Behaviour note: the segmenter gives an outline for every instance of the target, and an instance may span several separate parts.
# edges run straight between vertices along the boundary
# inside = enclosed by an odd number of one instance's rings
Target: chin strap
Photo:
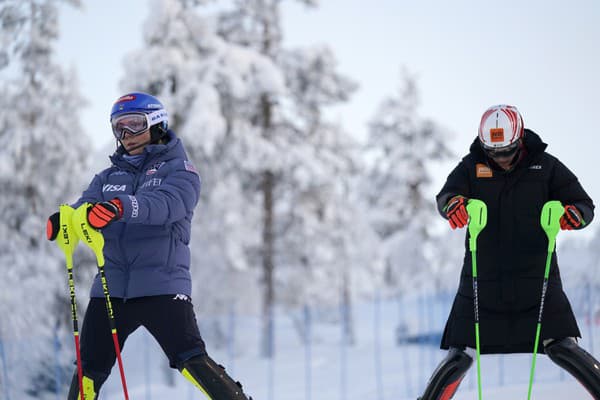
[[[155,144],[159,142],[165,137],[167,136],[167,129],[161,124],[157,124],[150,127],[150,142],[151,144]]]

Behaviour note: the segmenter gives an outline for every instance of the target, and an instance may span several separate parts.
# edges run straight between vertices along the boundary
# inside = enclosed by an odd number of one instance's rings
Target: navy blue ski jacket
[[[167,144],[146,145],[143,154],[143,161],[138,168],[124,159],[121,147],[110,157],[113,165],[97,174],[79,200],[72,206],[77,207],[86,201],[92,203],[119,198],[124,210],[122,218],[103,229],[104,240],[105,272],[111,297],[126,298],[171,294],[183,294],[191,296],[190,258],[189,246],[192,216],[200,194],[200,176],[188,159],[181,141],[169,130]],[[91,288],[91,297],[104,297],[98,273]]]

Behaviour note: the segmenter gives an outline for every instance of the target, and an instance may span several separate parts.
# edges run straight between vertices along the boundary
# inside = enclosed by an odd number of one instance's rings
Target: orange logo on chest
[[[493,177],[493,173],[491,169],[486,165],[482,163],[477,163],[476,166],[476,177],[479,178],[489,178]]]

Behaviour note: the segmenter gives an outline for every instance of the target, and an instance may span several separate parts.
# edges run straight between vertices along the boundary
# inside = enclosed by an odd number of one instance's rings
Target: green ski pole
[[[552,256],[555,247],[556,237],[560,229],[560,219],[564,212],[564,208],[560,201],[548,201],[543,207],[540,219],[541,226],[548,238],[547,256],[542,289],[541,300],[537,323],[532,359],[528,391],[528,400],[530,400],[531,396],[534,377],[536,364],[536,358],[539,342],[544,304],[548,284],[548,280]]]
[[[487,209],[486,205],[483,201],[475,199],[470,199],[466,207],[469,218],[468,230],[469,232],[469,248],[471,253],[472,263],[472,268],[474,303],[475,336],[476,346],[477,377],[478,381],[478,399],[482,399],[481,375],[480,360],[480,348],[479,325],[478,287],[477,276],[476,249],[477,251],[477,238],[480,232],[485,228],[487,221]]]
[[[104,269],[105,260],[103,255],[104,239],[103,234],[90,226],[87,220],[88,209],[92,205],[86,202],[76,209],[73,215],[73,225],[81,241],[90,247],[94,253],[97,259],[97,265],[101,281],[107,309],[110,327],[120,372],[121,379],[124,392],[125,400],[129,399],[118,338],[116,324]]]

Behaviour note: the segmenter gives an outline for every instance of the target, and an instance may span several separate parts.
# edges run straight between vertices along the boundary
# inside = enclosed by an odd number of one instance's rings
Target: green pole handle
[[[544,204],[540,218],[540,223],[548,238],[548,252],[552,253],[555,246],[556,237],[560,229],[560,219],[564,212],[564,207],[560,201],[553,200]],[[546,277],[549,272],[549,267],[547,264]]]
[[[560,219],[564,212],[564,208],[560,201],[553,200],[545,203],[542,209],[540,220],[540,225],[545,232],[548,238],[547,255],[542,290],[540,307],[536,329],[530,374],[528,393],[528,400],[531,400],[532,389],[536,365],[536,359],[540,336],[544,302],[547,289],[550,268],[552,256],[555,247],[556,237],[560,229]]]
[[[485,227],[487,223],[487,208],[486,204],[482,201],[477,199],[469,199],[466,208],[469,218],[468,231],[469,229],[469,245],[470,251],[476,251],[477,247],[477,238],[479,234]]]
[[[477,238],[479,234],[485,227],[487,223],[487,206],[483,201],[475,199],[469,199],[466,207],[469,218],[469,223],[468,227],[469,235],[469,248],[471,252],[472,264],[473,287],[474,301],[474,311],[476,351],[478,390],[478,398],[482,400],[481,370],[480,355],[479,315],[478,294],[477,269],[476,257],[477,243]]]

